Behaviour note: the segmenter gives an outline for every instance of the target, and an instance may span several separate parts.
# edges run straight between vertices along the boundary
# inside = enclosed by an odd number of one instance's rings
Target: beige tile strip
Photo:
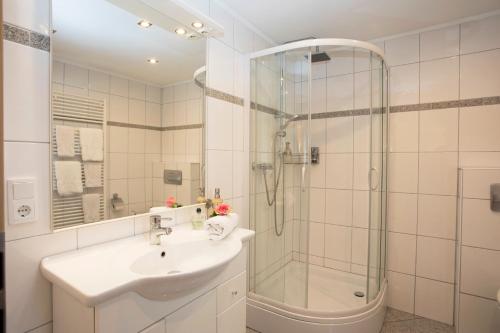
[[[50,37],[46,35],[41,34],[37,32],[26,29],[4,22],[3,25],[3,39],[13,42],[45,51],[50,51]]]
[[[162,131],[170,131],[177,130],[192,129],[203,128],[203,124],[196,124],[184,125],[174,126],[160,127],[143,125],[133,124],[124,123],[111,121],[107,121],[107,125],[110,126],[139,129],[151,130]]]
[[[234,104],[241,106],[245,105],[244,104],[244,99],[240,97],[229,94],[209,87],[206,87],[205,92],[206,96],[207,96],[221,100]]]

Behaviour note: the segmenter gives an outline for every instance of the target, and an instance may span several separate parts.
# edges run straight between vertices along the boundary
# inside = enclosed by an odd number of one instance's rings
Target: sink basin
[[[155,248],[139,257],[130,266],[131,271],[148,278],[148,283],[138,287],[136,291],[143,296],[150,299],[164,300],[178,296],[184,291],[193,289],[216,276],[224,268],[226,264],[240,252],[242,246],[240,242],[217,242],[206,239],[178,244],[170,246]]]
[[[167,300],[187,294],[204,285],[217,276],[242,250],[242,242],[252,237],[255,232],[239,228],[221,241],[210,241],[206,232],[192,230],[190,224],[175,226],[172,234],[164,237],[163,245],[150,245],[148,234],[133,237],[89,247],[45,258],[41,261],[41,271],[44,277],[76,298],[86,306],[93,306],[127,292],[135,292],[146,298],[154,300]]]

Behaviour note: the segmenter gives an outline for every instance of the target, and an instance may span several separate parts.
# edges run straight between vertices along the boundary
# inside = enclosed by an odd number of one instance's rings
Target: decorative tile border
[[[126,128],[143,129],[148,130],[165,131],[180,130],[189,129],[193,129],[204,128],[203,124],[196,124],[184,125],[174,126],[160,127],[144,125],[132,124],[111,121],[107,121],[107,125],[110,126],[122,127]]]
[[[445,101],[430,103],[425,103],[391,106],[390,109],[390,113],[436,110],[442,109],[470,107],[488,105],[496,105],[500,104],[500,96],[492,96],[486,97],[469,99]],[[354,116],[369,115],[371,110],[368,108],[361,108],[363,109],[333,111],[320,113],[311,113],[311,119],[319,119]],[[253,102],[251,102],[251,109],[274,115],[280,114],[279,110],[272,108]],[[372,108],[372,114],[380,114],[385,113],[387,108]],[[304,114],[298,116],[295,120],[308,120],[308,115]],[[286,114],[287,117],[292,117],[292,114]]]
[[[46,35],[41,34],[37,32],[29,30],[4,22],[3,25],[3,38],[6,40],[17,43],[23,45],[35,48],[40,50],[50,52],[50,37]]]
[[[212,88],[206,87],[205,91],[205,95],[211,97],[228,102],[234,104],[241,106],[245,105],[244,104],[244,99],[240,97],[229,94]]]

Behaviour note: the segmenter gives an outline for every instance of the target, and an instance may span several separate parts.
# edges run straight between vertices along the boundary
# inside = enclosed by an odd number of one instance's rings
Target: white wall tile
[[[234,87],[234,53],[232,49],[216,39],[209,39],[207,51],[208,52],[207,81],[207,85],[214,89],[220,90],[224,92],[232,94]]]
[[[108,166],[109,170],[109,179],[124,179],[128,177],[128,159],[126,153],[115,153],[111,152],[113,153],[109,153],[109,162]]]
[[[444,153],[419,153],[419,193],[427,194],[456,195],[457,191],[458,158],[458,154],[454,152],[448,152]]]
[[[458,109],[442,109],[444,110],[421,111],[419,123],[420,123],[419,144],[419,150],[422,152],[445,151],[458,151]]]
[[[461,54],[476,52],[497,48],[500,48],[500,39],[498,32],[500,29],[500,15],[496,15],[491,17],[479,20],[468,22],[461,24],[461,39],[460,50]]]
[[[311,76],[312,80],[323,78],[325,78],[327,74],[326,71],[326,62],[317,62],[311,64]]]
[[[369,191],[353,191],[353,226],[364,228],[368,228],[369,220]]]
[[[421,316],[442,322],[451,325],[453,324],[454,289],[452,284],[445,283],[417,277],[416,279],[415,302],[415,314]]]
[[[388,229],[391,231],[412,234],[416,234],[417,228],[417,194],[397,193],[390,193],[388,198],[389,202],[387,216]]]
[[[466,169],[462,171],[463,175],[463,196],[467,198],[490,199],[490,184],[495,183],[500,181],[500,170],[490,169]]]
[[[353,161],[353,189],[360,190],[369,190],[369,182],[368,178],[370,167],[370,157],[369,153],[355,153]],[[381,168],[378,168],[379,171]]]
[[[144,150],[146,154],[160,154],[161,152],[161,132],[156,130],[146,130],[145,133],[145,150]]]
[[[128,107],[129,115],[129,123],[132,124],[145,125],[146,119],[146,106],[145,101],[141,100],[129,99],[129,109]]]
[[[395,66],[405,64],[414,63],[419,61],[419,34],[414,34],[412,35],[406,36],[385,41],[385,54],[387,61],[390,66]]]
[[[327,111],[333,111],[352,110],[354,106],[354,98],[353,94],[354,90],[353,81],[353,74],[349,74],[345,75],[331,77],[328,77],[327,82]]]
[[[428,61],[420,63],[420,103],[427,103],[431,102],[455,100],[459,98],[459,56],[448,58]]]
[[[209,150],[207,157],[207,193],[214,193],[215,188],[221,188],[221,197],[232,198],[232,179],[233,175],[232,160],[232,151]]]
[[[500,213],[492,211],[490,207],[490,200],[469,199],[465,198],[462,205],[462,244],[472,246],[491,249],[500,251]]]
[[[111,76],[110,81],[110,93],[114,95],[116,95],[124,97],[128,97],[129,93],[129,84],[128,80],[119,77],[113,76]]]
[[[232,106],[230,103],[209,97],[207,99],[207,149],[231,150],[233,146],[232,129],[233,121],[232,117],[233,115]]]
[[[367,265],[368,247],[368,229],[360,228],[352,228],[352,256],[351,261],[354,263],[366,266]]]
[[[108,126],[109,144],[109,152],[117,152],[124,153],[128,152],[129,134],[129,130],[128,128],[113,126]]]
[[[110,106],[109,113],[109,120],[112,121],[124,123],[128,123],[129,119],[129,107],[127,98],[115,95],[110,95],[109,108]]]
[[[320,257],[324,257],[325,230],[325,225],[322,223],[309,223],[309,254]]]
[[[418,104],[419,100],[419,63],[400,66],[391,67],[390,74],[390,104],[393,105]]]
[[[370,101],[371,91],[372,85],[370,85],[370,74],[369,70],[364,72],[359,72],[354,74],[354,109],[366,108],[370,108]],[[373,87],[373,88],[375,92],[375,87]]]
[[[500,132],[497,126],[500,122],[500,105],[491,105],[489,106],[481,106],[465,108],[460,108],[460,127],[459,131],[460,137],[460,145],[459,147],[460,151],[500,151]]]
[[[88,89],[89,85],[89,70],[78,66],[69,64],[65,64],[64,75],[64,84],[69,85],[73,87],[77,87],[85,89]]]
[[[460,300],[459,304],[460,308],[459,313],[458,324],[460,333],[474,333],[478,332],[491,333],[495,333],[500,331],[500,316],[498,316],[498,306],[496,301],[486,299],[465,294],[460,294]]]
[[[128,152],[133,153],[143,153],[145,150],[145,129],[129,128],[128,131]]]
[[[161,119],[161,105],[156,103],[147,102],[146,105],[146,125],[151,126],[161,127],[162,126]]]
[[[357,116],[353,117],[354,121],[353,138],[353,144],[354,152],[370,152],[370,144],[371,134],[370,130],[371,124],[371,118],[368,114],[363,116]]]
[[[351,227],[340,226],[325,224],[325,257],[346,262],[351,260]]]
[[[498,281],[500,281],[500,265],[496,264],[496,263],[500,262],[500,251],[496,251],[465,246],[461,246],[461,282],[460,291],[470,294],[492,299],[496,299],[498,288]]]
[[[309,220],[317,222],[325,222],[325,205],[326,207],[325,198],[325,189],[310,188],[310,200],[309,207],[310,205]]]
[[[61,232],[6,242],[6,268],[6,302],[7,332],[23,332],[44,324],[52,320],[52,299],[50,282],[42,277],[40,270],[40,262],[42,258],[59,253],[76,249],[77,245],[75,229]]]
[[[389,271],[387,272],[388,286],[388,305],[393,308],[410,313],[414,312],[415,284],[415,276],[411,275],[404,274],[396,272]]]
[[[388,176],[388,185],[391,192],[417,193],[418,175],[418,153],[391,153],[389,156],[389,163],[391,166],[391,171]]]
[[[389,270],[407,274],[415,274],[416,245],[416,236],[412,235],[390,232],[388,234],[388,268]]]
[[[131,218],[124,218],[90,226],[82,227],[77,230],[78,244],[78,248],[81,248],[106,242],[123,238],[134,236],[134,220],[132,216]]]
[[[347,48],[343,50],[335,50],[327,52],[330,57],[335,60],[327,62],[327,76],[336,76],[340,75],[353,73],[354,69],[354,65],[353,61],[354,51],[352,48]]]
[[[346,153],[353,152],[353,117],[336,117],[332,118],[326,118],[326,144],[328,153]]]
[[[37,204],[36,208],[37,214],[37,221],[30,223],[13,225],[8,223],[9,220],[8,215],[9,204],[6,194],[4,203],[5,211],[3,212],[5,220],[5,237],[6,241],[48,233],[51,229],[50,204],[50,163],[49,144],[40,143],[4,142],[4,150],[5,158],[4,167],[4,174],[5,180],[30,177],[34,177],[36,181],[36,192]]]
[[[148,85],[146,88],[146,100],[149,102],[158,103],[159,105],[162,101],[162,90],[160,87],[152,86]]]
[[[311,113],[321,113],[326,112],[327,108],[326,106],[327,100],[327,81],[325,77],[320,79],[315,79],[311,81]]]
[[[353,203],[353,195],[351,190],[344,190],[326,189],[325,214],[325,222],[328,223],[340,225],[350,226],[352,225]]]
[[[420,60],[423,61],[454,56],[459,55],[459,44],[460,34],[458,25],[453,25],[453,26],[431,31],[427,31],[420,34]]]
[[[465,55],[461,57],[460,66],[460,96],[462,99],[483,97],[500,95],[500,49],[489,51]]]
[[[254,39],[254,33],[244,24],[238,21],[235,21],[234,32],[234,48],[238,51],[242,53],[247,53],[252,52]]]
[[[139,100],[144,101],[146,100],[146,85],[143,83],[135,81],[130,81],[129,84],[129,96],[130,98]]]
[[[399,112],[390,114],[390,131],[389,135],[390,141],[390,152],[417,152],[419,148],[419,116],[418,112]]]
[[[96,91],[105,93],[109,93],[110,85],[110,80],[109,75],[106,74],[98,71],[90,70],[89,73],[89,89],[93,91]]]
[[[417,236],[417,250],[416,275],[418,276],[451,283],[454,283],[455,267],[455,241],[423,236]]]
[[[452,239],[456,238],[456,196],[426,195],[419,195],[418,200],[418,234],[421,235]]]
[[[329,170],[326,174],[326,188],[345,189],[352,189],[353,179],[353,154],[348,153],[346,154],[326,154],[326,170]]]
[[[4,109],[4,140],[42,142],[49,142],[50,110],[49,91],[50,87],[49,66],[49,53],[8,41],[4,41]],[[16,8],[13,4],[12,8]]]

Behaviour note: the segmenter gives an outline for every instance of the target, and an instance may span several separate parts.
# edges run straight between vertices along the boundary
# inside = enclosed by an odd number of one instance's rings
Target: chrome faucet
[[[159,215],[151,215],[150,218],[150,244],[155,245],[160,245],[161,242],[160,237],[163,235],[169,235],[173,232],[171,227],[162,227],[161,225],[162,217]],[[171,221],[174,219],[170,217],[162,218],[167,221]]]

